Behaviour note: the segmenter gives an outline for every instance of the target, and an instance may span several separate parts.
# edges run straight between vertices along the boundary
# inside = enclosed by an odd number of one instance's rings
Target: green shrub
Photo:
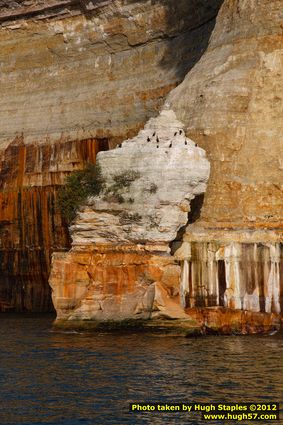
[[[142,217],[139,213],[131,213],[126,211],[122,211],[124,212],[120,213],[120,218],[119,220],[122,225],[127,224],[138,223],[141,221]]]
[[[155,183],[151,183],[151,185],[149,191],[151,194],[155,194],[156,193],[158,188],[156,184]]]
[[[61,187],[58,194],[58,206],[62,215],[67,221],[69,224],[74,219],[80,206],[84,204],[88,196],[98,196],[104,187],[104,182],[99,165],[87,164],[86,168],[83,170],[76,171],[72,173],[66,178],[64,186]]]
[[[144,188],[143,191],[146,192],[150,193],[151,194],[155,194],[157,192],[158,188],[158,187],[155,183],[151,183],[149,188]]]
[[[128,170],[118,174],[114,175],[113,177],[114,183],[115,181],[115,186],[117,189],[121,189],[125,187],[129,187],[133,181],[138,180],[136,179],[140,178],[140,173],[136,171],[132,170]]]
[[[140,178],[140,173],[136,171],[132,170],[128,170],[121,173],[112,176],[114,183],[107,187],[105,193],[104,200],[108,202],[114,202],[123,203],[127,201],[122,195],[124,188],[129,188],[133,181]],[[129,198],[128,202],[132,203],[134,202],[133,198]]]

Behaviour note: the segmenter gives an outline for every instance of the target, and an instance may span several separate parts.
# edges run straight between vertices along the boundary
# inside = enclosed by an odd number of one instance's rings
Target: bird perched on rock
[[[175,132],[174,135],[174,137],[176,137],[178,133],[179,132]]]
[[[153,138],[156,134],[156,133],[155,131],[152,136]]]
[[[172,148],[172,142],[171,140],[169,147],[170,148]]]
[[[159,137],[157,135],[156,140],[156,142],[159,143]]]
[[[195,143],[195,147],[198,147],[198,145],[199,144]]]
[[[149,136],[147,139],[147,142],[150,142],[151,140]]]
[[[185,145],[187,145],[187,140],[185,140]]]
[[[118,147],[121,148],[122,148],[122,144],[119,144]]]
[[[159,145],[155,146],[158,148],[159,148]]]
[[[183,130],[179,130],[179,131],[180,136],[183,132]]]

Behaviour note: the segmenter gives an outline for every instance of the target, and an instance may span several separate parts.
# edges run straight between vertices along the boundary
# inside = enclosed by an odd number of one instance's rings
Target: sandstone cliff
[[[258,331],[274,325],[282,310],[283,279],[282,274],[282,227],[283,215],[282,192],[282,97],[283,93],[282,68],[282,1],[262,1],[226,0],[223,4],[207,50],[178,87],[169,94],[162,113],[173,110],[179,120],[184,123],[187,135],[206,151],[211,165],[211,174],[203,205],[191,203],[191,212],[185,234],[179,234],[171,247],[171,254],[163,258],[181,265],[181,274],[177,271],[169,279],[173,285],[163,280],[162,273],[151,275],[149,282],[142,281],[149,286],[152,278],[156,287],[149,303],[148,296],[143,307],[172,318],[186,319],[194,318],[204,325],[222,328],[235,326],[241,332]],[[140,313],[140,302],[127,311],[123,303],[123,297],[137,299],[135,290],[140,290],[138,275],[133,274],[124,288],[122,277],[136,263],[123,256],[117,259],[117,253],[112,258],[100,247],[93,245],[94,254],[80,258],[90,249],[78,244],[80,236],[80,219],[78,219],[73,236],[74,245],[71,253],[55,258],[51,284],[55,290],[55,300],[71,301],[71,306],[66,307],[64,318],[71,318],[79,303],[92,303],[98,296],[120,294],[116,302],[130,318],[135,307]],[[163,271],[167,270],[168,263],[161,264],[158,258],[150,258],[143,266],[142,272],[150,269],[153,264]],[[112,264],[116,271],[124,270],[120,276],[108,275],[103,277],[103,260],[107,271]],[[74,295],[83,282],[89,282],[90,293],[86,296],[80,288],[81,300]],[[88,317],[84,308],[74,317],[83,319]],[[171,312],[172,303],[179,304],[179,309],[174,308],[175,316]],[[100,305],[96,312],[106,310],[112,308]],[[79,265],[78,269],[70,267],[72,260]],[[114,248],[122,255],[124,247]],[[141,302],[146,291],[138,294]],[[96,274],[90,267],[100,267]],[[137,239],[136,245],[130,249],[137,252]],[[106,288],[107,283],[111,282],[111,288]],[[84,273],[91,273],[87,279]]]
[[[0,310],[10,309],[36,311],[45,311],[51,308],[50,290],[47,281],[50,268],[50,258],[53,251],[61,251],[69,248],[68,230],[56,208],[57,188],[71,171],[81,168],[88,161],[94,162],[98,151],[114,147],[118,142],[136,134],[148,118],[157,115],[166,95],[175,87],[198,60],[207,44],[221,0],[212,0],[207,6],[201,1],[146,1],[26,0],[0,1],[0,55],[1,59],[0,146]]]
[[[173,111],[164,111],[158,118],[149,120],[146,126],[134,139],[125,141],[116,149],[98,154],[97,161],[105,181],[104,189],[99,196],[89,199],[88,206],[80,211],[74,224],[71,228],[73,241],[71,254],[54,254],[50,281],[53,291],[53,300],[58,320],[94,320],[99,321],[158,318],[187,319],[179,300],[180,274],[180,267],[170,254],[170,244],[176,237],[178,232],[187,222],[191,200],[205,192],[210,167],[204,151],[184,136],[182,123],[177,120]]]
[[[283,272],[282,265],[283,217],[283,169],[282,165],[283,151],[283,124],[282,120],[283,102],[283,72],[282,1],[258,1],[250,2],[239,1],[224,1],[208,49],[180,86],[171,92],[168,99],[168,105],[186,125],[187,134],[199,143],[206,151],[211,164],[211,175],[199,220],[187,227],[183,245],[176,254],[183,263],[183,282],[188,307],[199,305],[211,306],[216,303],[234,308],[266,312],[281,312],[283,305]]]

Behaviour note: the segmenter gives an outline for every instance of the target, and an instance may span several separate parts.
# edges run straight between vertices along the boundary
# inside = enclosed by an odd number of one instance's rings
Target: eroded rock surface
[[[155,119],[151,119],[137,137],[126,141],[114,150],[100,153],[96,157],[106,184],[100,196],[89,200],[88,206],[80,212],[72,228],[72,252],[65,254],[55,254],[50,282],[53,292],[53,299],[58,319],[103,321],[110,320],[148,319],[165,318],[189,320],[180,303],[180,268],[170,253],[170,243],[176,238],[178,230],[187,224],[191,200],[196,196],[204,193],[209,175],[209,164],[202,149],[184,135],[182,123],[177,120],[173,111],[164,111]]]
[[[93,204],[89,201],[89,207],[80,213],[76,223],[72,226],[73,246],[89,244],[115,244],[122,243],[151,244],[155,245],[168,244],[175,239],[178,230],[187,224],[190,207],[190,201],[196,196],[205,193],[210,168],[203,149],[197,147],[193,141],[185,137],[182,124],[177,120],[173,111],[163,111],[158,118],[150,120],[138,136],[119,145],[120,147],[108,152],[100,152],[97,157],[97,162],[101,168],[102,174],[105,179],[105,190],[99,199],[94,199]]]
[[[211,165],[211,175],[203,203],[191,201],[192,211],[186,231],[178,235],[171,245],[172,261],[180,265],[178,299],[179,318],[191,317],[202,326],[225,332],[250,333],[265,331],[279,325],[282,314],[283,274],[282,270],[283,212],[282,194],[283,188],[282,159],[283,155],[282,122],[283,99],[282,60],[282,1],[266,1],[225,0],[221,9],[207,50],[182,83],[169,94],[162,114],[173,110],[179,120],[185,123],[186,134],[207,152]],[[86,242],[83,219],[85,212],[81,216],[74,231],[75,251],[80,240]],[[170,289],[159,304],[165,306],[164,299],[175,301],[175,290]],[[66,279],[59,273],[54,287],[63,289]],[[75,311],[67,313],[59,309],[59,314],[66,318],[71,318]],[[94,242],[94,236],[90,231],[89,240]],[[94,245],[93,249],[104,250]],[[138,241],[131,235],[131,241]],[[127,259],[126,263],[135,264]],[[143,221],[143,230],[147,221]]]
[[[208,6],[201,1],[165,1],[53,0],[0,1],[0,60],[1,64],[0,139],[0,310],[10,309],[36,311],[45,311],[51,308],[50,288],[47,281],[50,268],[50,257],[53,251],[70,249],[68,230],[56,207],[57,189],[71,171],[82,168],[86,162],[94,162],[97,152],[113,147],[121,141],[136,134],[149,118],[156,115],[168,92],[177,85],[201,55],[208,41],[221,0],[212,0]]]
[[[254,231],[262,229],[277,233],[277,239],[282,241],[283,205],[283,169],[282,165],[283,151],[283,123],[282,119],[283,97],[282,2],[277,0],[248,1],[242,0],[226,0],[223,5],[217,19],[217,23],[206,52],[201,59],[186,77],[182,84],[170,93],[167,106],[173,109],[185,125],[188,136],[197,141],[206,151],[211,164],[211,175],[200,218],[198,224],[208,230],[217,229],[224,234],[226,230],[240,230],[244,229]],[[194,228],[189,228],[188,232],[194,233]]]
[[[183,273],[182,282],[184,295],[183,306],[212,306],[217,305],[257,312],[280,313],[283,307],[282,243],[283,239],[283,170],[282,166],[283,150],[283,123],[282,119],[283,103],[283,84],[282,1],[251,1],[238,0],[224,2],[218,17],[217,23],[206,52],[181,85],[171,92],[168,99],[168,108],[173,108],[179,118],[185,123],[187,133],[205,149],[211,164],[211,174],[199,220],[189,225],[183,238],[184,243],[177,253],[182,264]]]

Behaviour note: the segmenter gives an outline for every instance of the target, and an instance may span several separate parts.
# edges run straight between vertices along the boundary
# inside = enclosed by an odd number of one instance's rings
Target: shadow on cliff
[[[160,5],[160,9],[156,11],[157,20],[159,15],[163,22],[165,17],[166,28],[158,29],[151,29],[151,31],[155,31],[154,38],[158,38],[166,44],[165,52],[160,62],[161,67],[172,72],[172,80],[175,80],[177,85],[183,80],[185,76],[199,60],[208,46],[210,37],[215,25],[217,15],[224,0],[151,0],[150,3],[153,7]],[[109,0],[79,0],[80,6],[82,12],[86,15],[93,16],[94,10],[107,4]],[[149,0],[123,0],[127,4],[135,4],[149,6]]]
[[[166,5],[167,37],[164,39],[167,45],[164,56],[160,62],[161,67],[170,70],[174,70],[175,76],[178,85],[183,80],[186,75],[194,66],[199,60],[207,48],[212,32],[215,26],[217,16],[220,8],[224,0],[212,0],[208,1],[198,0],[152,0],[152,4]]]

